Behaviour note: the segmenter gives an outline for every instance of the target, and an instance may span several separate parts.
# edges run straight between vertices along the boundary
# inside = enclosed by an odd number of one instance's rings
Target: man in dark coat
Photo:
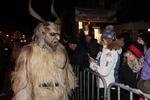
[[[73,65],[78,65],[82,67],[88,67],[88,58],[89,60],[88,56],[88,52],[86,48],[82,45],[80,43],[78,38],[74,36],[70,37],[70,38],[68,42],[69,43],[69,47],[71,50],[70,54],[69,52],[70,63]]]
[[[98,43],[97,44],[97,39],[94,38],[92,34],[91,36],[90,34],[86,36],[86,42],[87,42],[86,46],[88,50],[89,55],[93,58],[96,58],[97,55],[100,50],[101,45]]]

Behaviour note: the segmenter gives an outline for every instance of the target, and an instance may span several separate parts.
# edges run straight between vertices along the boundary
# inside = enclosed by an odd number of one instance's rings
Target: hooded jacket
[[[109,43],[107,46],[103,46],[103,48],[102,52],[99,52],[96,59],[98,60],[100,56],[100,64],[99,64],[96,62],[90,62],[90,68],[94,71],[98,72],[101,76],[103,76],[106,81],[107,87],[110,83],[115,82],[114,71],[116,65],[118,60],[118,54],[121,54],[122,50],[121,46],[122,48],[124,44],[124,43],[122,39],[120,39]],[[100,80],[99,85],[100,86],[98,87],[103,88],[103,84]]]

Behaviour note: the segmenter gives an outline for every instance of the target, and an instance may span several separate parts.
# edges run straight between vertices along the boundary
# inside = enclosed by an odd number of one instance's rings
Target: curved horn
[[[61,20],[57,14],[54,9],[54,0],[53,0],[51,4],[51,13],[57,18],[55,22],[55,23],[59,23],[60,25],[61,21]]]
[[[34,17],[42,22],[45,22],[45,20],[35,12],[32,8],[31,4],[31,0],[29,0],[29,13]]]

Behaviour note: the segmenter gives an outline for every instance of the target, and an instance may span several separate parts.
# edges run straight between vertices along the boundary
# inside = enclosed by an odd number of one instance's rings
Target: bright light
[[[23,41],[26,42],[26,40]]]
[[[149,27],[148,32],[150,32],[150,28]]]
[[[4,48],[5,51],[9,50],[7,49],[9,48]]]
[[[21,44],[23,41],[24,40],[20,40]]]
[[[25,39],[25,35],[23,35],[23,39]]]
[[[83,29],[83,25],[82,22],[78,22],[79,29]]]
[[[19,41],[22,43],[27,41],[24,39]]]
[[[100,29],[99,27],[94,27],[95,37],[98,41],[99,44],[101,42],[101,38]]]
[[[7,33],[6,37],[8,38],[9,36]]]

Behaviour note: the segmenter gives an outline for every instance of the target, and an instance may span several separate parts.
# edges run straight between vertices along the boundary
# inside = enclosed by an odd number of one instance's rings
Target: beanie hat
[[[129,49],[133,54],[139,58],[143,56],[141,55],[145,54],[143,53],[144,51],[144,46],[140,44],[139,44],[136,42],[132,44],[128,47],[128,51]]]
[[[68,40],[69,38],[70,37],[66,34],[63,34],[62,37],[64,40]]]
[[[114,30],[114,26],[112,25],[108,25],[107,24],[106,29],[109,29],[113,31]]]
[[[146,45],[146,46],[150,47],[150,39],[149,41],[150,37],[150,33],[148,32],[143,32],[139,34],[138,37],[139,37],[143,40]]]
[[[75,37],[76,36],[71,36],[68,41],[68,43],[77,44],[79,43],[79,38]]]
[[[105,29],[102,34],[102,39],[114,40],[115,39],[114,32],[113,31],[109,29]]]

